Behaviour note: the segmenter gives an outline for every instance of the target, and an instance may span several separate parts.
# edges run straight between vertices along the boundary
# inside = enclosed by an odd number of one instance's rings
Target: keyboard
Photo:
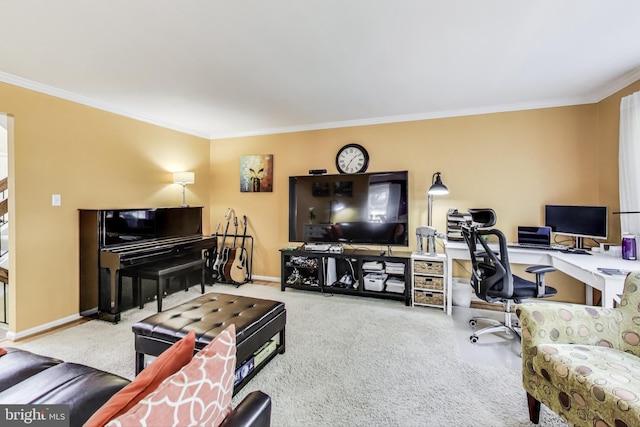
[[[533,249],[537,250],[558,251],[562,251],[568,249],[565,247],[561,246],[557,246],[549,245],[551,246],[541,245],[528,244],[520,243],[522,244],[515,243],[511,243],[513,244],[508,244],[508,247],[511,248]]]

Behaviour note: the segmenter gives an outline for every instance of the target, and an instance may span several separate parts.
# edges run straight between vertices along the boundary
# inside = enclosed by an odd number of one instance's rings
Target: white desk
[[[509,260],[511,264],[548,265],[588,285],[585,291],[587,305],[593,305],[592,289],[596,289],[602,292],[601,302],[604,307],[612,307],[618,294],[622,293],[625,275],[609,275],[599,272],[597,268],[607,268],[628,271],[640,270],[640,261],[630,261],[595,253],[591,255],[574,254],[556,251],[515,248],[508,248]],[[452,282],[453,260],[470,260],[469,250],[465,242],[445,242],[445,252],[447,256],[447,314],[451,313]]]

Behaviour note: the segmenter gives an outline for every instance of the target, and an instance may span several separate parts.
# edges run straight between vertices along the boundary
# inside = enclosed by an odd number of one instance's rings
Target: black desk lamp
[[[435,172],[432,177],[432,184],[428,191],[428,226],[432,226],[432,218],[433,196],[436,195],[445,195],[449,193],[448,188],[442,183],[441,176],[441,172]]]

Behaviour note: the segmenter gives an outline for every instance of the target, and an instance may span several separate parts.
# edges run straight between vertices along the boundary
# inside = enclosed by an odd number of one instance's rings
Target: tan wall
[[[196,172],[196,184],[186,188],[190,205],[204,205],[211,224],[205,223],[205,232],[212,231],[230,206],[249,217],[249,232],[255,237],[254,276],[278,277],[280,272],[279,248],[287,246],[288,175],[304,175],[312,168],[325,168],[335,174],[335,154],[342,145],[356,141],[366,146],[371,156],[370,171],[410,170],[410,228],[426,224],[426,193],[433,173],[440,170],[451,195],[435,199],[434,225],[444,231],[446,209],[491,206],[498,212],[498,224],[512,240],[519,224],[542,224],[544,203],[601,203],[617,210],[617,132],[620,97],[640,89],[640,81],[598,104],[390,124],[208,141],[5,84],[0,84],[0,111],[14,117],[13,135],[10,139],[11,264],[10,329],[16,333],[78,313],[78,226],[77,209],[167,206],[180,204],[181,187],[171,184],[170,170],[191,170]],[[270,193],[240,193],[239,188],[239,156],[251,154],[274,154],[274,191]],[[583,286],[560,273],[553,273],[551,280],[560,287],[559,300],[582,301]],[[610,241],[619,241],[619,219],[610,221]],[[62,207],[51,207],[53,193],[62,194]],[[409,250],[417,245],[412,235]],[[463,275],[462,265],[453,273]]]
[[[9,323],[11,332],[19,332],[78,313],[79,285],[78,208],[111,208],[173,206],[181,204],[181,187],[172,183],[171,170],[195,170],[197,184],[187,187],[188,202],[193,205],[208,205],[209,141],[162,128],[6,84],[0,84],[0,111],[13,117],[13,140],[9,142],[10,168],[10,276]],[[62,207],[51,207],[51,195],[62,194]]]
[[[229,206],[248,216],[256,242],[254,274],[277,277],[280,273],[279,249],[287,245],[288,175],[306,175],[309,169],[324,168],[335,174],[335,154],[341,146],[350,142],[358,142],[366,147],[371,157],[369,171],[408,170],[410,174],[410,229],[427,223],[426,194],[433,172],[440,171],[451,193],[447,196],[435,199],[433,224],[440,230],[445,230],[446,211],[450,208],[493,207],[498,213],[498,225],[511,239],[515,239],[516,226],[544,224],[543,206],[547,203],[600,204],[597,120],[597,105],[577,106],[368,126],[212,141],[211,158],[213,180],[211,193],[212,223],[219,222]],[[274,154],[274,193],[239,193],[239,156],[249,154]],[[553,279],[561,283],[559,299],[583,301],[583,287],[560,273],[553,273]],[[416,249],[416,239],[412,234],[409,249]],[[457,267],[455,274],[465,275]]]

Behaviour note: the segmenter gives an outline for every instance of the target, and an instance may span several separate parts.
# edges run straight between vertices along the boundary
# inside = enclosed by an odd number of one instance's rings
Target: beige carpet
[[[519,370],[484,366],[463,361],[458,353],[452,319],[439,310],[417,310],[397,302],[288,290],[282,293],[276,287],[247,284],[237,288],[220,284],[207,290],[285,301],[287,309],[287,351],[272,361],[233,399],[235,404],[251,390],[261,389],[273,398],[273,426],[491,426],[533,426],[528,420],[525,394],[521,387]],[[94,320],[24,344],[23,348],[71,361],[86,364],[132,378],[134,362],[132,323],[153,313],[155,305],[150,303],[141,311],[136,309],[128,311],[119,325]],[[167,308],[199,295],[194,286],[189,293],[178,292],[165,300]],[[543,408],[541,426],[567,426],[554,415]]]

